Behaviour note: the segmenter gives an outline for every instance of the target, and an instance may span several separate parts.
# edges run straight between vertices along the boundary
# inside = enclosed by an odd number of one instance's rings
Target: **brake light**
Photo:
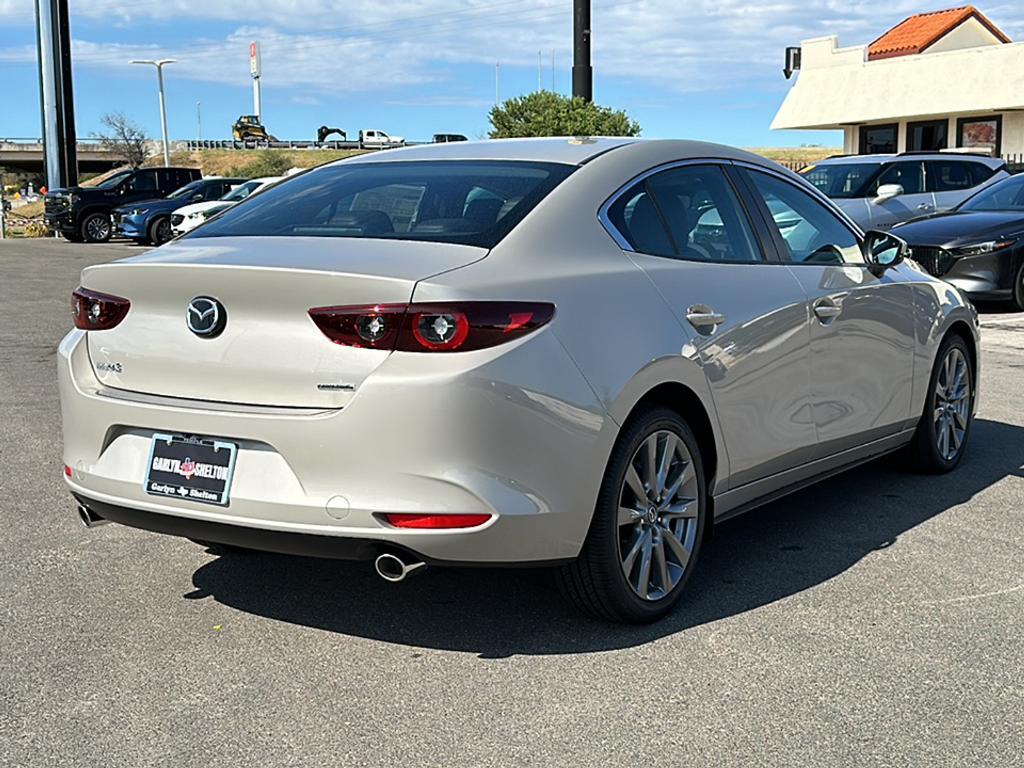
[[[76,328],[84,330],[105,330],[113,328],[121,322],[127,314],[130,308],[130,300],[123,298],[78,287],[72,294],[71,306],[74,323]]]
[[[482,525],[490,520],[492,516],[488,514],[430,514],[408,513],[396,513],[392,514],[384,514],[383,517],[388,524],[400,528],[429,529],[452,529],[476,527]]]
[[[410,352],[447,352],[476,350],[495,346],[525,335],[550,322],[556,309],[553,304],[529,302],[442,302],[426,304],[395,304],[325,307],[309,309],[310,318],[330,340],[339,345]]]

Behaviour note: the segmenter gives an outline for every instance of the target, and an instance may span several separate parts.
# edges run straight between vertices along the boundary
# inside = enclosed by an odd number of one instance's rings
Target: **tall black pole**
[[[590,0],[574,0],[574,57],[572,71],[572,95],[590,102],[593,97],[593,72],[591,64],[591,52],[590,48],[591,32],[591,15]]]
[[[36,0],[37,44],[39,63],[42,128],[43,132],[45,177],[48,188],[76,186],[78,178],[71,61],[71,43],[68,6],[68,0]]]

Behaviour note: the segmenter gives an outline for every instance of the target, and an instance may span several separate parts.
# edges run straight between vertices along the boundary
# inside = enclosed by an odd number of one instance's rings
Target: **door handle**
[[[822,323],[827,323],[841,314],[842,309],[830,299],[821,299],[814,303],[813,308],[814,313]]]
[[[704,305],[698,305],[690,307],[687,311],[686,319],[693,327],[699,330],[717,326],[725,322],[725,316],[712,310]]]

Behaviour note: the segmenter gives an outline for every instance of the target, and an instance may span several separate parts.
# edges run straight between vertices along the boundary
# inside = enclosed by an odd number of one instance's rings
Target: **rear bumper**
[[[383,542],[299,533],[272,531],[126,507],[90,498],[78,492],[72,491],[75,500],[104,520],[152,532],[183,537],[197,541],[231,545],[251,549],[286,554],[350,560],[368,560],[386,546]]]
[[[363,383],[344,409],[259,408],[139,396],[104,388],[94,376],[85,333],[73,330],[58,348],[59,378],[64,432],[64,464],[70,468],[69,489],[102,517],[151,530],[266,550],[340,557],[364,557],[385,547],[408,551],[428,562],[510,565],[563,562],[577,555],[587,532],[607,457],[618,430],[551,333],[542,332],[500,354],[459,356],[464,372],[444,370],[429,356],[394,356]],[[152,435],[156,431],[221,438],[239,446],[227,507],[150,495],[143,489]],[[490,521],[476,528],[440,530],[398,529],[386,524],[382,513],[491,514]]]

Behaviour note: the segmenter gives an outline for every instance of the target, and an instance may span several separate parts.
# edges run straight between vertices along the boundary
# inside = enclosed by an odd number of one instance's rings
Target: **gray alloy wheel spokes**
[[[672,431],[660,430],[647,437],[630,460],[619,495],[618,522],[619,553],[623,571],[634,592],[643,599],[653,601],[666,597],[682,578],[694,547],[698,520],[699,492],[692,457],[684,442]]]
[[[952,461],[960,451],[968,425],[971,403],[971,385],[969,367],[962,351],[955,347],[950,349],[940,366],[936,384],[934,411],[934,426],[936,445],[939,455],[946,461]]]
[[[89,235],[92,239],[101,240],[107,236],[109,227],[109,223],[107,219],[99,216],[93,216],[87,223],[87,230]]]

